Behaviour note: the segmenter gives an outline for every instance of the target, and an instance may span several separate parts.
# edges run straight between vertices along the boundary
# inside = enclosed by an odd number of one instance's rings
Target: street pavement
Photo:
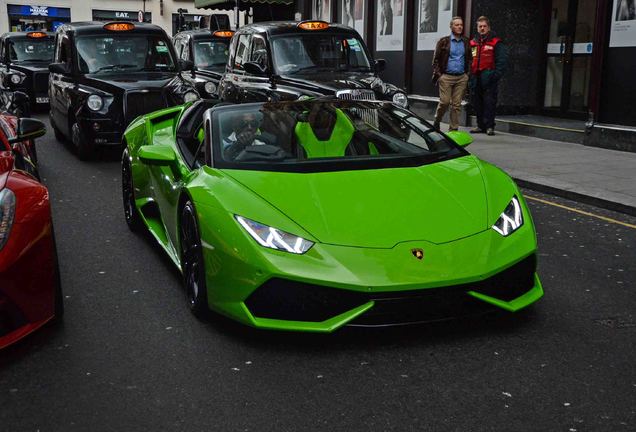
[[[500,167],[512,176],[521,186],[554,194],[582,202],[636,216],[636,153],[585,146],[580,144],[562,142],[506,133],[497,131],[495,136],[488,136],[484,134],[473,134],[474,142],[468,147],[469,151],[480,158]],[[447,129],[447,125],[442,125],[443,132]]]

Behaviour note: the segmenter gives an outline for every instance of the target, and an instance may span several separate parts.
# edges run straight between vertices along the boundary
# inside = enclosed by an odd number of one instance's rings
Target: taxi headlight
[[[303,238],[237,215],[234,216],[240,224],[250,235],[255,240],[262,246],[273,249],[298,254],[303,254],[309,250],[315,243]]]
[[[408,106],[408,99],[406,95],[406,94],[399,92],[393,95],[392,99],[393,103],[394,103],[399,106],[404,108]]]
[[[524,221],[520,204],[516,196],[513,196],[510,202],[501,214],[497,221],[492,227],[493,229],[503,236],[507,236],[511,234],[522,226]]]
[[[11,83],[14,84],[19,84],[22,82],[23,78],[21,75],[17,74],[11,74],[10,79]]]
[[[0,191],[0,251],[8,240],[14,218],[15,210],[15,194],[9,189],[6,188]]]
[[[99,111],[103,106],[103,100],[101,96],[94,94],[93,94],[88,97],[87,101],[87,105],[90,110],[95,111]]]
[[[184,94],[184,102],[187,103],[197,101],[195,100],[199,99],[199,95],[195,92],[193,91],[189,91]]]
[[[206,82],[204,86],[205,91],[209,94],[211,95],[215,94],[217,90],[217,86],[212,82]]]

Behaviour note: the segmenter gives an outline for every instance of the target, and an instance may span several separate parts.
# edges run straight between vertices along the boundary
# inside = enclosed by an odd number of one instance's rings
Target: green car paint
[[[400,293],[477,283],[487,280],[536,254],[537,242],[530,212],[516,184],[500,169],[469,154],[422,166],[299,173],[245,169],[218,168],[206,165],[194,168],[187,164],[177,144],[176,134],[180,119],[191,103],[142,116],[131,123],[124,135],[132,171],[136,206],[145,225],[178,268],[182,269],[179,229],[181,207],[186,199],[193,202],[199,224],[209,308],[249,326],[277,330],[331,332],[373,311],[377,306],[374,294]],[[276,319],[255,314],[248,306],[248,298],[260,287],[275,278],[365,296],[367,300],[323,320]],[[236,214],[315,243],[305,254],[295,254],[263,247],[236,221]],[[532,287],[515,298],[506,300],[469,289],[465,296],[500,309],[513,312],[533,304],[544,294],[539,278],[534,272]],[[511,235],[504,237],[491,228],[514,196],[519,197],[524,223]],[[414,250],[423,250],[423,259],[414,258]],[[464,136],[459,144],[468,145]]]

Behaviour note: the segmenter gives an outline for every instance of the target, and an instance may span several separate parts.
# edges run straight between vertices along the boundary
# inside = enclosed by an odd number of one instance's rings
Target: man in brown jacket
[[[450,21],[451,35],[442,38],[437,42],[433,59],[433,82],[439,85],[440,100],[437,109],[434,122],[435,129],[439,129],[442,118],[449,106],[451,106],[449,131],[457,130],[459,126],[459,116],[461,109],[461,103],[466,91],[472,56],[469,39],[463,36],[463,18],[456,16]]]

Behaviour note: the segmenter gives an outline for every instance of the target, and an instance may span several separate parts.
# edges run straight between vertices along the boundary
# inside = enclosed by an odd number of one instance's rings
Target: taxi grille
[[[126,125],[130,124],[136,117],[167,107],[165,99],[161,91],[149,91],[145,92],[137,91],[126,93],[124,105],[124,112]]]
[[[38,72],[33,75],[33,89],[36,96],[41,97],[46,97],[48,94],[48,82],[49,72]]]
[[[336,92],[336,97],[343,100],[367,100],[371,101],[376,100],[375,92],[373,90],[363,89],[351,89],[349,90],[343,90]],[[373,109],[353,108],[352,110],[357,113],[362,120],[376,128],[379,126],[377,111]]]

